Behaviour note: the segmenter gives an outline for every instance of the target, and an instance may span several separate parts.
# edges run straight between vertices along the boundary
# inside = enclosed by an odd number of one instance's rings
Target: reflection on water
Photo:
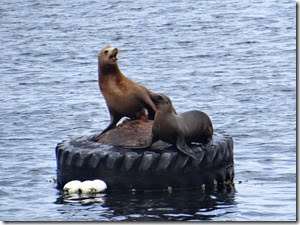
[[[79,203],[83,205],[87,205],[95,203],[103,203],[104,201],[105,194],[99,194],[101,193],[85,195],[83,194],[65,194],[61,192],[61,196],[58,198],[57,199],[56,203],[59,204],[78,203]]]
[[[165,191],[126,192],[117,192],[102,194],[96,194],[92,196],[72,195],[65,195],[63,194],[58,197],[56,203],[59,204],[65,204],[65,210],[61,210],[60,213],[65,214],[70,213],[70,208],[73,208],[72,213],[82,210],[80,206],[88,206],[85,210],[90,211],[100,210],[102,215],[104,212],[106,216],[105,220],[109,219],[113,221],[174,221],[193,221],[212,220],[214,217],[223,216],[224,218],[233,211],[236,204],[235,199],[235,188],[231,186],[227,186],[221,189],[212,188],[207,190],[179,190],[171,192]],[[94,220],[101,221],[101,216],[97,217],[89,218],[89,220]],[[74,219],[80,219],[79,213],[77,218],[71,217]]]

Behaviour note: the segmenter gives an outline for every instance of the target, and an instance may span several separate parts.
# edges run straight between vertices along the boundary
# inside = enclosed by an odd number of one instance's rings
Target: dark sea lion
[[[158,94],[155,101],[157,109],[156,112],[152,128],[152,137],[150,140],[150,142],[140,148],[146,148],[150,147],[153,143],[159,140],[175,145],[177,149],[189,156],[195,159],[198,159],[196,153],[187,145],[193,142],[197,142],[203,144],[207,144],[211,142],[213,134],[213,128],[212,123],[208,115],[201,111],[195,110],[185,112],[179,115],[175,114],[172,109],[172,103],[170,99],[166,96],[162,94]]]
[[[147,109],[148,114],[148,118],[153,120],[155,115],[156,107],[152,100],[152,97],[154,93],[145,87],[132,81],[125,76],[123,74],[120,70],[117,63],[117,59],[118,49],[114,47],[110,46],[106,46],[98,53],[98,81],[100,90],[106,102],[110,115],[111,121],[107,128],[102,131],[100,135],[111,129],[115,127],[119,120],[123,117],[128,117],[132,119],[137,118],[145,115],[145,109]]]

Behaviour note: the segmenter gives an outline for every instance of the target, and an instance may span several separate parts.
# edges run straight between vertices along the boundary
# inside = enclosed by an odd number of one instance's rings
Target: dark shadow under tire
[[[232,137],[224,135],[215,135],[212,147],[201,152],[200,160],[193,159],[183,154],[172,147],[162,150],[138,150],[126,149],[96,142],[93,136],[76,138],[58,143],[56,149],[57,171],[57,180],[58,188],[62,188],[66,183],[72,180],[78,180],[82,181],[87,180],[100,179],[106,182],[109,190],[130,190],[167,189],[169,186],[173,188],[186,188],[199,187],[203,185],[212,185],[216,182],[223,185],[225,181],[232,181],[234,176],[233,157],[233,141]]]

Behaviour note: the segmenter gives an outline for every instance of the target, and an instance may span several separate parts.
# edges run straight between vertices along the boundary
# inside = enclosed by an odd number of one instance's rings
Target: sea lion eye
[[[158,95],[158,100],[161,100],[159,101],[163,100],[163,97],[161,95]]]
[[[107,54],[108,52],[108,50],[105,50],[104,53]]]

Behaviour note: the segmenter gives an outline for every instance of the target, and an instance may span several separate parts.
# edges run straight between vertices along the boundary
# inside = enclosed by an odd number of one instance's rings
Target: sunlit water
[[[262,221],[269,220],[296,221],[296,60],[295,1],[252,0],[248,1],[194,1],[188,0],[164,2],[152,0],[141,3],[134,1],[90,1],[76,0],[68,1],[2,0],[0,7],[0,76],[0,202],[0,220],[40,220],[55,221],[59,220],[134,221],[199,221],[203,220],[222,221]],[[170,193],[162,192],[101,194],[90,198],[66,197],[56,187],[56,174],[55,147],[62,139],[99,133],[109,122],[109,115],[103,98],[99,91],[97,81],[97,51],[106,44],[111,44],[119,48],[119,65],[124,74],[154,91],[168,94],[178,112],[194,109],[204,110],[211,118],[216,131],[232,135],[234,140],[235,178],[235,188],[209,191],[191,190]]]

